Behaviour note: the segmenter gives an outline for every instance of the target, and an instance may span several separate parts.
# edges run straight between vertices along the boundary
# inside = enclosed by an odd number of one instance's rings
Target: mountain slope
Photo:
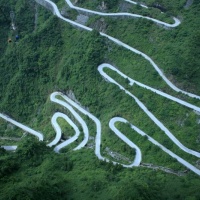
[[[5,16],[1,13],[0,18],[3,29],[1,33],[0,83],[1,87],[0,98],[0,112],[5,113],[16,120],[44,133],[46,142],[38,142],[28,135],[18,143],[19,147],[16,153],[12,153],[1,151],[1,167],[0,180],[2,199],[72,199],[187,199],[199,199],[199,177],[190,172],[181,177],[161,171],[156,171],[143,167],[127,169],[100,161],[95,157],[94,149],[86,148],[79,151],[70,151],[74,148],[73,144],[63,150],[66,154],[54,154],[52,148],[47,148],[46,143],[54,138],[55,133],[50,123],[51,116],[57,111],[69,113],[61,107],[49,101],[49,95],[55,91],[74,94],[77,101],[100,119],[102,126],[102,153],[112,159],[106,152],[107,146],[113,151],[118,152],[131,160],[134,153],[112,133],[108,126],[109,120],[115,116],[122,116],[137,126],[183,158],[196,165],[198,159],[180,151],[141,110],[138,105],[115,86],[105,81],[97,70],[98,65],[105,62],[111,63],[126,74],[144,83],[189,101],[199,106],[200,102],[173,92],[161,79],[149,63],[142,58],[100,36],[97,31],[88,32],[77,29],[53,16],[52,13],[41,7],[36,5],[34,1],[11,1],[2,1],[2,8],[9,20],[10,9],[14,10],[16,16],[15,20],[20,38],[17,42],[13,42],[16,32],[10,31],[10,22],[6,21]],[[199,33],[197,28],[199,3],[195,0],[193,6],[188,10],[175,10],[183,18],[180,26],[171,30],[166,30],[148,21],[136,19],[114,19],[106,17],[104,19],[91,16],[88,24],[92,26],[103,19],[107,25],[106,33],[148,54],[159,66],[175,84],[188,91],[200,94],[199,85],[199,54],[198,49]],[[200,145],[198,141],[199,131],[198,116],[193,111],[173,103],[136,86],[132,90],[125,81],[113,72],[108,70],[107,72],[136,95],[183,143],[193,149],[200,150]],[[119,124],[118,128],[142,148],[143,162],[170,168],[176,172],[181,172],[185,170],[178,162],[132,131],[128,125]],[[1,118],[0,123],[1,136],[22,136],[21,130],[12,128]],[[95,137],[95,126],[89,119],[83,116],[88,124],[91,136]],[[78,13],[69,11],[70,18]],[[6,43],[11,36],[13,43]],[[54,1],[62,6],[62,1]],[[61,123],[63,128],[70,129],[65,125]],[[4,144],[10,143],[8,141],[0,141]]]

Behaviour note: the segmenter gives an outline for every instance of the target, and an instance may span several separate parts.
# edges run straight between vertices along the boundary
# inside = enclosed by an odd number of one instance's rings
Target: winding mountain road
[[[149,17],[144,16],[136,14],[129,13],[123,12],[125,13],[105,13],[91,10],[79,7],[73,5],[70,0],[65,0],[66,4],[67,3],[69,7],[78,11],[80,11],[90,14],[95,14],[101,16],[112,16],[114,17],[121,16],[125,17],[124,16],[136,18],[140,18],[149,20],[154,22],[160,25],[162,25],[169,28],[173,28],[177,26],[181,23],[180,20],[174,17],[173,16],[174,24],[165,23],[165,22]]]
[[[95,153],[98,158],[105,161],[110,162],[110,160],[109,160],[101,155],[100,151],[101,141],[101,122],[96,117],[76,103],[67,96],[59,92],[55,92],[50,95],[54,97],[54,98],[57,96],[61,96],[65,101],[78,110],[78,111],[87,116],[96,124],[96,128],[95,147]],[[124,167],[128,167],[137,166],[140,164],[141,160],[141,152],[139,148],[125,136],[123,134],[116,130],[115,134],[132,148],[135,149],[136,149],[136,155],[134,160],[130,165],[126,165],[122,164]],[[114,128],[111,123],[110,125],[111,129],[115,129]],[[116,163],[120,164],[120,163],[111,161],[116,165]],[[63,106],[65,105],[63,102]]]
[[[166,82],[167,85],[177,92],[180,92],[190,97],[200,99],[200,96],[187,92],[178,88],[171,82],[170,82],[161,70],[156,64],[149,56],[142,52],[132,47],[117,39],[102,32],[100,32],[100,36],[101,35],[112,41],[118,45],[123,47],[131,51],[136,54],[140,55],[150,63],[158,73],[162,79]],[[80,24],[71,20],[67,19],[61,15],[55,3],[54,3],[49,0],[34,0],[45,7],[50,8],[47,6],[51,6],[52,11],[56,16],[65,21],[75,26],[88,31],[92,31],[93,29],[86,26]],[[70,0],[66,0],[66,1],[71,8],[78,9],[78,7],[73,6],[73,5]],[[175,26],[173,24],[173,28],[179,25],[180,23],[180,21],[178,21]],[[171,25],[170,24],[166,24],[166,26],[171,27]],[[93,11],[89,11],[95,14],[97,12]],[[85,12],[87,12],[87,9],[84,9]]]
[[[132,79],[121,72],[109,64],[104,63],[98,67],[99,73],[111,83],[116,85],[127,94],[136,101],[138,105],[160,129],[181,149],[187,153],[200,158],[200,153],[186,147],[154,116],[140,100],[104,72],[103,69],[108,68],[114,71],[124,78],[128,78],[130,85],[136,84],[141,87],[145,88],[157,94],[167,98],[173,101],[196,111],[200,112],[200,108],[182,100],[150,87]],[[101,122],[93,115],[65,95],[59,92],[55,92],[50,95],[51,101],[62,106],[70,112],[82,127],[84,135],[84,140],[73,150],[77,150],[83,147],[87,144],[89,137],[89,131],[87,125],[80,115],[74,110],[74,108],[83,114],[87,116],[96,124],[95,151],[96,156],[102,160],[109,161],[109,159],[103,157],[100,152],[101,142]],[[54,140],[47,145],[50,146],[55,146],[54,151],[59,153],[59,150],[77,140],[81,133],[75,123],[66,115],[57,111],[53,116],[51,120],[52,125],[55,129],[56,135]],[[140,55],[150,63],[166,83],[175,91],[180,92],[193,98],[200,99],[200,96],[181,90],[168,80],[160,69],[150,57],[145,54],[115,38],[104,33],[100,32],[101,35],[121,46],[135,53]],[[115,123],[129,123],[126,119],[115,117],[110,120],[109,126],[117,136],[131,147],[137,151],[133,162],[129,165],[122,165],[125,167],[139,166],[142,159],[141,149],[137,146],[115,127]],[[77,7],[72,4],[70,0],[65,0],[69,7],[78,11],[105,16],[129,16],[147,19],[164,26],[174,28],[181,23],[178,19],[174,18],[175,22],[174,24],[168,24],[155,19],[134,14],[128,13],[103,13]],[[174,158],[179,162],[200,176],[200,170],[195,167],[166,148],[138,128],[131,124],[131,128],[143,136],[147,136],[148,140],[159,147],[168,154]],[[51,10],[59,18],[75,26],[88,31],[92,31],[92,29],[71,20],[67,19],[60,14],[60,12],[55,3],[49,0],[34,0],[38,3]],[[75,134],[74,136],[62,143],[58,144],[61,138],[62,132],[57,120],[60,116],[73,127]],[[43,140],[43,134],[32,129],[12,119],[4,114],[0,113],[0,117],[35,136],[40,140]],[[16,150],[17,146],[3,146],[1,147],[7,150]],[[125,0],[128,2],[133,3],[133,1]],[[111,161],[115,164],[118,162]]]
[[[98,68],[99,73],[107,80],[112,83],[116,85],[127,94],[135,100],[135,101],[138,105],[149,117],[166,135],[181,149],[187,153],[188,153],[197,157],[200,158],[200,153],[192,150],[184,146],[169,130],[165,127],[163,123],[158,120],[146,107],[138,98],[131,93],[109,76],[103,71],[104,68],[108,68],[117,72],[120,74],[118,70],[109,64],[101,64]],[[184,103],[184,101],[181,101],[183,106],[184,105],[187,106],[188,108],[188,104],[191,106],[193,106],[193,105],[186,102]],[[200,109],[199,107],[194,106],[196,109],[197,110],[199,111]],[[157,90],[156,89],[158,95],[160,95],[161,92]],[[165,93],[162,92],[162,96],[165,96]],[[178,98],[172,97],[177,100],[176,101],[177,103]],[[128,77],[130,80],[135,81],[133,80]],[[126,76],[123,78],[127,78],[127,76]],[[175,100],[171,99],[172,100],[174,101]],[[138,81],[137,83],[139,83]],[[153,89],[152,87],[151,89]]]

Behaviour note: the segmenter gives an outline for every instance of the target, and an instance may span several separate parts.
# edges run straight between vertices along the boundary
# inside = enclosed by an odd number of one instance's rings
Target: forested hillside
[[[168,23],[173,23],[172,15],[182,21],[178,27],[168,28],[146,19],[130,17],[119,17],[101,16],[79,12],[71,7],[63,0],[53,0],[66,18],[74,21],[80,13],[89,16],[85,26],[91,27],[94,31],[87,31],[76,27],[60,19],[49,10],[32,0],[0,0],[0,112],[19,122],[44,134],[44,142],[39,140],[0,117],[0,146],[7,145],[19,145],[15,152],[6,151],[0,147],[0,200],[47,199],[145,199],[166,199],[195,200],[200,199],[200,177],[147,139],[151,137],[189,163],[200,170],[200,158],[182,151],[143,111],[134,100],[116,85],[109,82],[98,72],[98,66],[103,63],[109,63],[132,79],[178,98],[200,108],[200,100],[175,91],[167,85],[150,63],[141,56],[115,43],[102,35],[99,31],[113,37],[146,54],[154,61],[169,80],[175,85],[183,90],[200,96],[200,33],[199,29],[200,19],[200,4],[199,0],[194,0],[191,6],[185,6],[187,1],[144,0],[143,2],[149,9],[120,0],[104,2],[106,6],[102,11],[102,1],[82,0],[72,2],[75,6],[102,12],[128,12],[155,18]],[[130,85],[130,79],[125,79],[113,70],[106,68],[105,72],[122,86],[136,96],[181,142],[185,146],[200,153],[200,117],[198,112],[168,99],[136,84]],[[62,92],[95,116],[101,123],[101,154],[111,162],[100,161],[95,154],[95,147],[96,127],[92,120],[78,111],[88,126],[90,136],[88,144],[79,150],[72,151],[84,138],[83,134],[84,130],[75,118],[68,110],[52,101],[49,96],[56,91]],[[53,148],[46,145],[55,138],[55,131],[51,124],[51,119],[55,112],[60,112],[69,116],[77,125],[81,132],[81,136],[74,142],[63,148],[60,153],[55,153]],[[129,123],[117,123],[116,127],[141,149],[142,161],[138,167],[126,168],[121,165],[130,164],[136,154],[135,150],[117,137],[109,127],[109,120],[114,117],[121,117],[127,119]],[[64,119],[59,118],[58,122],[62,130],[62,141],[71,138],[74,134],[72,127]],[[141,136],[131,128],[132,123],[150,136]],[[112,161],[120,163],[115,166]],[[15,29],[11,28],[14,22]],[[113,157],[112,152],[117,156]]]

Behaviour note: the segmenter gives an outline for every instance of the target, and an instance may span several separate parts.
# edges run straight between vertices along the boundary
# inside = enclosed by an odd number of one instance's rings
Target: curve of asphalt
[[[103,65],[99,65],[98,70],[101,75],[110,82],[116,85],[127,94],[135,100],[135,101],[138,105],[149,117],[162,131],[164,131],[165,134],[181,149],[187,153],[188,153],[197,157],[200,158],[200,153],[196,151],[190,149],[184,146],[162,123],[153,115],[139,99],[127,90],[113,79],[109,76],[102,70],[106,67],[113,69],[113,66],[112,66],[108,64],[101,64]]]
[[[130,127],[142,136],[147,136],[148,140],[154,144],[155,145],[162,149],[162,150],[168,154],[172,157],[174,158],[180,163],[188,168],[192,171],[199,175],[200,175],[200,170],[195,167],[171,151],[159,143],[147,134],[141,130],[137,127],[132,124],[131,124],[125,119],[120,117],[116,117],[111,120],[115,123],[118,122],[122,123],[126,123],[130,124]],[[119,130],[116,128],[115,128],[115,129]]]
[[[178,88],[171,82],[170,82],[161,70],[155,63],[151,58],[142,52],[130,46],[115,38],[111,36],[107,35],[103,33],[99,33],[103,36],[107,37],[107,38],[120,46],[121,46],[141,56],[147,60],[154,68],[165,82],[167,85],[177,92],[180,92],[184,94],[193,98],[200,99],[200,95],[199,97],[198,95],[187,92]]]
[[[65,119],[65,121],[69,123],[71,125],[75,132],[75,135],[69,139],[64,142],[63,142],[55,147],[54,150],[55,152],[59,153],[59,152],[62,148],[67,146],[68,145],[72,143],[76,140],[77,140],[79,135],[80,135],[80,132],[78,128],[70,118],[64,114],[59,112],[56,112],[53,117],[55,119],[52,122],[52,124],[57,134],[56,135],[57,140],[55,140],[55,144],[56,144],[60,141],[62,133],[61,129],[58,123],[57,122],[57,118],[60,118],[58,117]],[[49,145],[50,146],[55,145],[53,144]],[[58,138],[57,136],[58,134]]]
[[[178,26],[181,22],[177,18],[173,17],[174,23],[175,24],[169,24],[164,22],[150,17],[146,17],[141,15],[129,13],[123,12],[125,13],[104,13],[100,12],[87,9],[79,7],[73,5],[70,0],[65,0],[65,1],[68,5],[69,7],[78,11],[86,12],[87,13],[94,14],[102,16],[125,16],[137,18],[141,18],[149,20],[161,25],[162,25],[169,28],[173,28]]]
[[[51,94],[54,96],[60,96],[66,101],[81,112],[82,113],[86,115],[95,122],[97,131],[96,133],[95,144],[95,153],[97,157],[101,160],[106,160],[105,158],[101,156],[100,150],[101,140],[101,122],[93,115],[84,109],[79,105],[73,101],[68,97],[60,92],[55,92]]]
[[[142,158],[142,154],[140,148],[131,141],[123,134],[115,127],[115,123],[120,121],[121,119],[117,117],[116,118],[112,118],[109,123],[109,126],[112,131],[122,140],[132,148],[136,150],[135,154],[135,158],[133,163],[130,165],[128,165],[129,167],[138,166],[140,165]]]
[[[62,143],[58,145],[54,148],[54,151],[58,153],[62,148],[68,145],[76,140],[80,134],[80,132],[78,128],[67,115],[64,114],[59,112],[56,112],[53,116],[51,120],[51,123],[56,133],[56,137],[55,138],[52,142],[47,145],[47,146],[51,146],[50,147],[57,144],[61,139],[62,133],[62,131],[59,124],[57,123],[57,119],[60,118],[62,118],[72,126],[75,132],[75,135],[69,139]]]
[[[110,77],[102,70],[105,68],[106,68],[110,69],[114,71],[122,77],[129,80],[129,85],[131,85],[131,86],[135,84],[139,86],[149,90],[164,97],[169,99],[182,105],[189,108],[194,110],[200,112],[200,107],[194,105],[180,99],[163,92],[151,87],[144,84],[133,79],[132,79],[123,73],[113,66],[107,63],[104,63],[100,65],[99,68],[101,72],[104,76],[105,77]]]
[[[112,41],[118,45],[123,47],[141,56],[145,59],[151,64],[161,77],[166,83],[167,85],[177,92],[180,92],[190,97],[200,99],[200,96],[185,91],[178,88],[171,82],[170,82],[164,74],[156,64],[149,56],[142,52],[132,47],[117,39],[104,33],[100,32],[100,36],[101,35]],[[93,29],[86,26],[80,24],[71,20],[64,18],[60,13],[55,3],[54,3],[49,0],[34,0],[44,6],[47,6],[43,4],[45,3],[45,2],[52,6],[53,12],[56,16],[65,21],[75,26],[83,29],[88,31],[92,31]]]
[[[66,102],[56,98],[57,94],[58,95],[60,94],[55,92],[50,95],[50,99],[51,101],[56,103],[59,104],[65,108],[66,108],[72,113],[75,118],[81,125],[83,129],[84,137],[83,141],[73,150],[77,150],[83,147],[87,144],[89,137],[89,131],[87,126],[85,122],[75,110]]]
[[[47,144],[47,146],[52,147],[52,146],[57,144],[60,140],[62,135],[62,132],[60,127],[58,123],[57,122],[57,118],[59,117],[64,118],[67,122],[67,120],[64,115],[64,113],[62,116],[62,113],[56,112],[51,119],[51,123],[56,133],[56,137],[55,138],[51,143]]]

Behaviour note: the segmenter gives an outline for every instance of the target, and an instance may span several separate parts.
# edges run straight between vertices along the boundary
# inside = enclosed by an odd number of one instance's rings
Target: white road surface
[[[8,116],[4,114],[0,113],[0,118],[2,118],[7,121],[11,123],[25,131],[37,137],[38,137],[39,140],[43,141],[43,134],[32,129],[27,126],[24,125],[12,119]]]
[[[148,7],[144,5],[134,1],[130,0],[123,0],[125,1],[135,5],[139,5],[144,8],[148,8]]]
[[[17,146],[2,146],[0,147],[8,151],[15,151],[17,148]]]
[[[176,27],[181,23],[180,20],[174,17],[173,16],[174,22],[174,24],[169,24],[153,18],[140,15],[136,14],[128,13],[104,13],[100,12],[87,9],[78,7],[73,5],[70,0],[65,0],[68,5],[73,9],[77,10],[78,11],[87,12],[85,13],[95,14],[101,16],[125,16],[137,18],[141,18],[149,20],[161,25],[166,26],[164,27],[172,28]]]
[[[150,142],[151,142],[155,145],[157,146],[169,155],[174,158],[180,163],[195,173],[199,175],[200,175],[200,170],[183,159],[174,153],[169,150],[165,147],[159,143],[147,134],[145,133],[137,127],[132,124],[131,124],[125,119],[120,117],[116,117],[111,120],[116,123],[118,122],[119,123],[127,123],[131,125],[129,126],[139,134],[142,136],[146,136]]]

